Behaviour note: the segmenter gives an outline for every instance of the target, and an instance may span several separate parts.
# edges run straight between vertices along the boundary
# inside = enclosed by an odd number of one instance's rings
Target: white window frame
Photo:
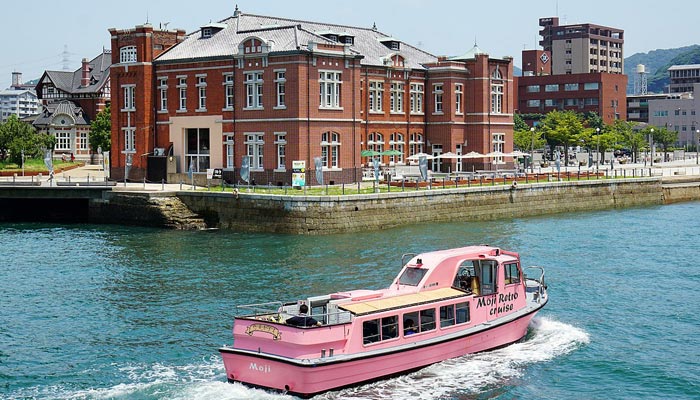
[[[462,105],[463,107],[463,84],[456,84],[455,87],[455,112],[458,116],[463,114]]]
[[[499,68],[495,68],[495,69],[491,76],[491,113],[496,114],[503,114],[503,106],[504,84],[503,78]]]
[[[384,147],[385,143],[383,134],[379,132],[372,132],[368,135],[367,144],[367,149],[371,151],[379,152],[380,153],[384,151]],[[373,158],[368,156],[368,157],[368,163]],[[380,164],[384,164],[381,161]],[[382,160],[380,157],[380,161]]]
[[[335,170],[339,169],[340,147],[341,143],[340,140],[340,134],[332,131],[322,132],[321,143],[321,156],[324,170]]]
[[[80,150],[88,150],[89,148],[89,144],[88,133],[86,132],[77,132],[77,149]]]
[[[505,148],[505,133],[492,133],[492,152],[499,152],[503,153]],[[503,157],[493,157],[493,164],[505,164]]]
[[[55,151],[64,151],[71,150],[71,131],[55,131],[54,135],[56,139]]]
[[[274,132],[275,140],[277,160],[277,165],[276,170],[281,172],[286,171],[286,147],[287,143],[286,138],[286,132]]]
[[[286,70],[275,70],[275,75],[276,97],[276,104],[275,109],[286,109]]]
[[[137,55],[136,46],[131,45],[133,46],[124,46],[120,48],[120,63],[133,63],[137,62]]]
[[[369,81],[369,113],[383,113],[383,82],[379,81]]]
[[[136,111],[135,102],[135,89],[136,85],[130,84],[128,85],[122,85],[124,97],[124,106],[121,111],[124,112],[132,112]]]
[[[234,100],[235,96],[234,89],[234,77],[233,73],[224,73],[224,80],[223,84],[224,86],[224,93],[225,99],[224,110],[232,110],[234,106]]]
[[[422,83],[414,83],[410,85],[411,107],[410,114],[420,114],[420,115],[424,114],[423,108],[424,86]]]
[[[434,110],[432,114],[437,115],[443,114],[443,96],[444,92],[443,87],[444,87],[442,83],[433,84],[434,106]]]
[[[404,114],[404,91],[405,85],[401,82],[392,82],[390,85],[390,112],[397,114]]]
[[[179,94],[178,112],[183,112],[187,111],[187,78],[188,77],[184,76],[177,77],[178,81],[178,85],[177,86]]]
[[[198,93],[198,108],[195,110],[198,112],[203,112],[207,111],[206,102],[207,95],[206,94],[207,83],[206,80],[207,75],[196,75],[197,83],[196,85]]]
[[[226,147],[226,169],[233,169],[235,166],[235,150],[234,133],[224,133],[225,142],[224,143]]]
[[[159,111],[163,112],[167,112],[167,88],[168,90],[167,81],[167,77],[160,77],[162,78],[158,78],[159,82],[159,86],[158,86],[160,98],[160,106]]]
[[[342,74],[340,71],[326,70],[320,70],[319,73],[320,102],[319,109],[335,109],[339,110],[342,109],[340,100],[342,85]]]
[[[264,169],[264,133],[260,132],[252,132],[250,133],[245,133],[246,154],[250,159],[250,169],[260,171]]]
[[[415,132],[410,135],[409,146],[409,156],[416,155],[414,154],[424,153],[424,148],[425,142],[424,144],[423,134]]]
[[[390,136],[389,146],[390,150],[395,150],[401,152],[401,154],[394,156],[390,156],[390,163],[397,164],[404,164],[405,148],[405,138],[403,133],[397,132],[393,132]]]
[[[250,71],[245,73],[245,81],[244,81],[246,89],[246,110],[259,110],[263,109],[263,105],[262,101],[264,80],[263,79],[263,71]]]

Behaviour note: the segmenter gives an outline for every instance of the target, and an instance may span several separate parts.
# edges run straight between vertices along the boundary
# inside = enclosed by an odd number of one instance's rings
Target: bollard
[[[164,179],[161,180],[162,186],[162,191],[166,190],[164,188]]]
[[[146,187],[146,179],[144,175],[143,180],[143,188],[145,191]]]
[[[180,180],[180,189],[182,192],[183,188],[183,182],[184,181]]]

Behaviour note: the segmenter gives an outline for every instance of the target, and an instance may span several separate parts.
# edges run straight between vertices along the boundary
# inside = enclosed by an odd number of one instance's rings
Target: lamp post
[[[654,167],[653,166],[654,159],[653,144],[653,140],[654,128],[651,128],[650,131],[651,132],[649,136],[650,156],[650,166]]]
[[[700,152],[699,148],[700,144],[700,129],[696,129],[696,165],[700,165]]]
[[[599,139],[600,129],[598,126],[596,129],[597,147],[596,151],[597,155],[596,158],[596,169],[600,168],[599,167],[600,158],[599,145]]]
[[[530,163],[530,167],[531,173],[534,173],[534,136],[535,128],[534,126],[530,128],[531,134],[531,144]]]

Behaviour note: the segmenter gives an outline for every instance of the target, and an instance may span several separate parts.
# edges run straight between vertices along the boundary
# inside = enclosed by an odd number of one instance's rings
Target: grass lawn
[[[44,163],[43,159],[25,159],[24,172],[36,172],[49,173]],[[0,172],[7,172],[11,173],[18,172],[22,173],[22,166],[15,163],[0,161]],[[82,165],[84,163],[76,162],[64,162],[59,159],[54,159],[53,162],[54,170],[65,169],[71,166]]]

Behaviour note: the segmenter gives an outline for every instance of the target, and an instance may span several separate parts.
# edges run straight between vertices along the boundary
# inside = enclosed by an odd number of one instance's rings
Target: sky
[[[460,0],[374,0],[326,1],[310,0],[240,0],[236,1],[214,0],[124,0],[100,2],[81,0],[60,1],[40,0],[34,2],[10,1],[3,4],[3,15],[0,19],[0,90],[10,86],[12,71],[22,72],[24,81],[38,79],[45,70],[63,70],[65,63],[72,72],[78,69],[83,58],[92,59],[110,46],[109,28],[130,28],[148,22],[155,27],[166,22],[169,29],[181,28],[190,33],[206,23],[220,21],[232,15],[237,4],[242,13],[278,16],[287,18],[371,28],[375,22],[378,30],[435,55],[461,55],[476,43],[492,57],[513,56],[516,67],[520,67],[521,50],[538,48],[538,18],[559,15],[561,24],[591,23],[625,30],[624,57],[659,49],[674,48],[700,43],[699,30],[692,18],[683,19],[678,7],[668,7],[656,0],[619,1],[599,0],[544,0],[529,2],[510,0],[475,2]],[[700,2],[683,1],[682,15],[700,16]]]

